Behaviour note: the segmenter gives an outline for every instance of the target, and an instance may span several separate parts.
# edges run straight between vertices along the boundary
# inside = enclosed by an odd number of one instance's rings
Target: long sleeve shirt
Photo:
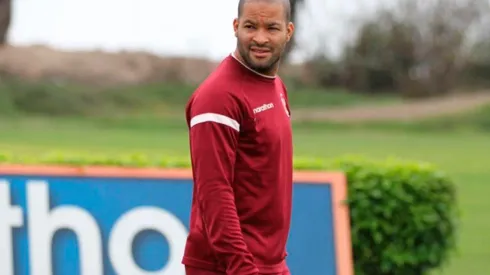
[[[249,69],[232,56],[228,56],[219,66],[197,89],[190,99],[186,107],[186,116],[189,129],[190,147],[194,184],[190,225],[190,230],[182,263],[186,265],[221,272],[230,275],[278,274],[286,270],[286,244],[290,226],[292,194],[292,132],[290,118],[290,112],[285,85],[279,77],[269,77],[257,74]]]

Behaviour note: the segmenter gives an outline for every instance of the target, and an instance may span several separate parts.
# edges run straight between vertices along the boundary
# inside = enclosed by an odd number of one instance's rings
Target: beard
[[[258,60],[254,59],[253,54],[251,51],[251,47],[256,45],[250,45],[248,48],[238,43],[239,52],[244,62],[248,67],[257,72],[263,74],[267,74],[271,72],[279,62],[281,58],[282,54],[282,50],[274,51],[274,49],[270,49],[271,55],[268,59],[262,59]]]

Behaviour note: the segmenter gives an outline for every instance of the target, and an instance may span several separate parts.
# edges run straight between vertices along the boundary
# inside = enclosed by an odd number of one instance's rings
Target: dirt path
[[[331,110],[317,109],[302,109],[294,111],[294,120],[322,121],[343,122],[389,121],[406,121],[429,118],[460,113],[472,110],[476,108],[490,103],[490,91],[483,92],[452,96],[440,99],[433,99],[421,101],[415,101],[391,105],[375,106],[357,106]]]

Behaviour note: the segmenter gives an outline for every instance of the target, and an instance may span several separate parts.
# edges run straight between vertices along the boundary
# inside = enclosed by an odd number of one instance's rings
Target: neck
[[[277,73],[277,68],[270,73],[271,74],[266,74],[260,73],[246,65],[246,64],[243,58],[239,52],[237,48],[232,54],[233,57],[246,68],[251,71],[260,76],[267,78],[275,78]]]

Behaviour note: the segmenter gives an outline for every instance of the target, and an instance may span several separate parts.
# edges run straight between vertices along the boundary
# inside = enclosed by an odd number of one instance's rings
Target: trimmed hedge
[[[346,172],[349,183],[348,189],[350,213],[352,224],[352,237],[356,275],[419,275],[428,274],[430,270],[443,266],[449,259],[450,253],[456,245],[457,217],[456,192],[454,183],[443,173],[430,165],[397,161],[379,162],[364,160],[345,159],[338,162],[334,168],[339,168]]]
[[[331,160],[295,159],[295,170],[339,170],[346,173],[348,181],[348,204],[350,209],[353,250],[356,275],[419,275],[428,274],[429,270],[441,267],[448,261],[456,243],[457,223],[457,209],[455,184],[445,174],[429,164],[402,161],[393,159],[382,161],[377,161],[354,157]],[[139,154],[125,156],[105,157],[75,155],[51,154],[38,158],[20,158],[0,153],[0,163],[84,165],[98,165],[144,167],[189,167],[188,158],[166,158],[158,159]]]

